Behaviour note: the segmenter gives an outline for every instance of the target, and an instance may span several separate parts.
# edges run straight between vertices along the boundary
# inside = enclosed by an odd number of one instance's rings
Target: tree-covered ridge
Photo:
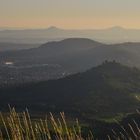
[[[139,101],[140,97],[140,71],[136,68],[128,67],[114,61],[109,62],[105,61],[102,65],[98,66],[87,71],[82,73],[80,73],[56,80],[52,80],[44,82],[28,84],[17,87],[13,87],[8,89],[1,89],[0,94],[1,92],[1,106],[9,104],[14,105],[18,108],[19,107],[23,107],[27,106],[31,110],[35,110],[38,112],[46,111],[57,112],[64,111],[69,114],[73,115],[77,115],[83,118],[93,119],[98,117],[101,118],[112,116],[122,113],[128,113],[136,110],[140,105]]]

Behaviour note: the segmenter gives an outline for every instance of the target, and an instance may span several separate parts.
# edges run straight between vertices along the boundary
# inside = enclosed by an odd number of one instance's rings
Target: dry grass
[[[50,113],[49,117],[45,117],[47,118],[43,120],[41,119],[37,121],[31,121],[31,119],[28,110],[27,110],[19,115],[15,110],[14,108],[10,108],[10,112],[9,115],[3,115],[1,112],[0,115],[2,125],[1,123],[0,127],[0,140],[94,140],[93,134],[90,131],[89,134],[86,139],[82,137],[81,128],[79,124],[78,120],[76,120],[74,126],[68,127],[64,113],[60,113],[60,118],[54,118],[54,116]],[[112,129],[112,133],[114,135],[110,136],[108,134],[107,139],[110,140],[120,140],[132,140],[134,139],[139,140],[140,138],[140,129],[136,121],[134,121],[135,129],[135,131],[130,123],[129,125],[128,123],[129,130],[131,130],[131,134],[134,136],[132,138],[128,132],[127,132],[123,126],[122,126],[117,122],[116,121],[123,131],[123,134],[121,131],[119,135],[113,130]]]
[[[6,116],[1,113],[0,114],[2,123],[0,133],[0,140],[83,140],[83,138],[81,132],[81,128],[77,119],[73,127],[68,127],[68,125],[66,122],[66,121],[64,113],[60,113],[60,119],[55,119],[53,115],[50,113],[49,117],[44,120],[41,119],[37,121],[31,121],[31,119],[28,110],[27,110],[19,115],[15,110],[14,108],[10,108],[10,112],[8,116],[6,114]],[[89,136],[85,139],[88,140],[92,140],[93,138],[93,137],[92,133],[89,133]]]

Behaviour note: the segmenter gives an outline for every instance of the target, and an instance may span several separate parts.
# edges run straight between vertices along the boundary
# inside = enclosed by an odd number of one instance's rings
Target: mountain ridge
[[[74,114],[81,115],[81,117],[98,118],[113,116],[123,112],[123,113],[127,113],[132,112],[139,108],[140,103],[138,99],[140,96],[140,70],[136,68],[131,68],[120,64],[114,61],[112,62],[105,61],[102,65],[96,67],[89,70],[85,72],[72,75],[61,79],[55,80],[46,81],[38,83],[22,85],[18,87],[14,87],[7,89],[0,89],[1,97],[1,107],[9,103],[13,106],[16,106],[16,108],[21,107],[26,105],[30,110],[36,109],[37,112],[44,111],[58,112],[63,111],[67,112]]]
[[[88,38],[96,40],[103,43],[112,43],[129,42],[133,41],[136,42],[140,42],[139,35],[140,37],[140,29],[127,29],[122,27],[116,26],[110,28],[100,29],[63,29],[52,26],[46,29],[33,29],[15,30],[4,30],[0,31],[0,42],[27,43],[40,43],[42,44],[49,41],[58,41],[67,38],[77,38],[75,37],[84,38]]]
[[[112,44],[108,45],[93,40],[81,38],[71,38],[60,41],[51,42],[40,45],[40,47],[22,50],[0,52],[0,59],[1,57],[0,66],[0,70],[1,76],[0,85],[5,85],[5,83],[9,84],[14,82],[15,80],[18,85],[22,81],[27,82],[36,80],[37,81],[53,79],[56,79],[61,77],[79,72],[82,72],[95,66],[100,65],[103,61],[108,60],[110,61],[115,60],[123,64],[130,66],[135,66],[140,68],[140,62],[139,64],[140,56],[140,43],[130,43]],[[6,62],[12,62],[12,66],[6,65]],[[31,65],[31,68],[27,67]],[[33,67],[37,65],[39,67]],[[13,80],[9,79],[12,77]]]

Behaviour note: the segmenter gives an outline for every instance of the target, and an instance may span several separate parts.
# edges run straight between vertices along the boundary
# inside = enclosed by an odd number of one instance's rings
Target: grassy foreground
[[[15,110],[14,108],[10,109],[10,113],[7,115],[2,115],[4,114],[0,113],[1,120],[0,129],[0,140],[81,140],[85,139],[82,136],[81,132],[81,128],[78,122],[78,120],[76,120],[74,126],[68,127],[68,125],[67,125],[64,113],[60,113],[60,120],[59,118],[55,119],[51,112],[48,118],[47,116],[45,120],[39,119],[41,120],[32,121],[27,109],[25,112],[18,114]],[[91,131],[86,139],[87,140],[92,140],[93,138]]]
[[[16,112],[14,108],[10,108],[10,112],[7,115],[0,113],[0,119],[1,117],[0,124],[0,140],[94,140],[94,136],[93,136],[92,132],[89,131],[89,134],[85,137],[82,136],[81,128],[78,122],[78,120],[76,120],[74,125],[73,126],[69,126],[66,121],[64,113],[60,113],[60,118],[55,119],[51,112],[48,118],[47,116],[45,120],[39,119],[41,120],[32,121],[27,109],[25,112],[21,113],[20,114]],[[119,135],[114,131],[112,130],[113,137],[108,135],[107,138],[109,140],[131,140],[136,139],[136,140],[140,139],[140,129],[137,123],[134,120],[135,128],[137,129],[133,129],[133,128],[129,123],[128,126],[131,131],[132,137],[131,136],[124,128],[124,127],[120,125],[120,126],[124,132],[124,133],[119,132],[121,133]]]

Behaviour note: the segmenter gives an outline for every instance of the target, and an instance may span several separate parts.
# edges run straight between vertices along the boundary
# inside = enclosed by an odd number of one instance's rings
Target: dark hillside
[[[140,103],[140,71],[136,68],[127,67],[113,61],[114,62],[105,62],[101,65],[97,67],[91,69],[85,72],[66,77],[62,79],[49,81],[26,85],[26,84],[19,87],[13,87],[9,89],[0,89],[1,96],[0,103],[1,107],[6,105],[9,103],[17,107],[23,107],[27,106],[31,110],[35,110],[39,112],[44,111],[48,111],[57,112],[64,111],[71,114],[76,114],[82,117],[91,118],[112,116],[116,115],[120,113],[128,113],[134,111],[139,107]]]

